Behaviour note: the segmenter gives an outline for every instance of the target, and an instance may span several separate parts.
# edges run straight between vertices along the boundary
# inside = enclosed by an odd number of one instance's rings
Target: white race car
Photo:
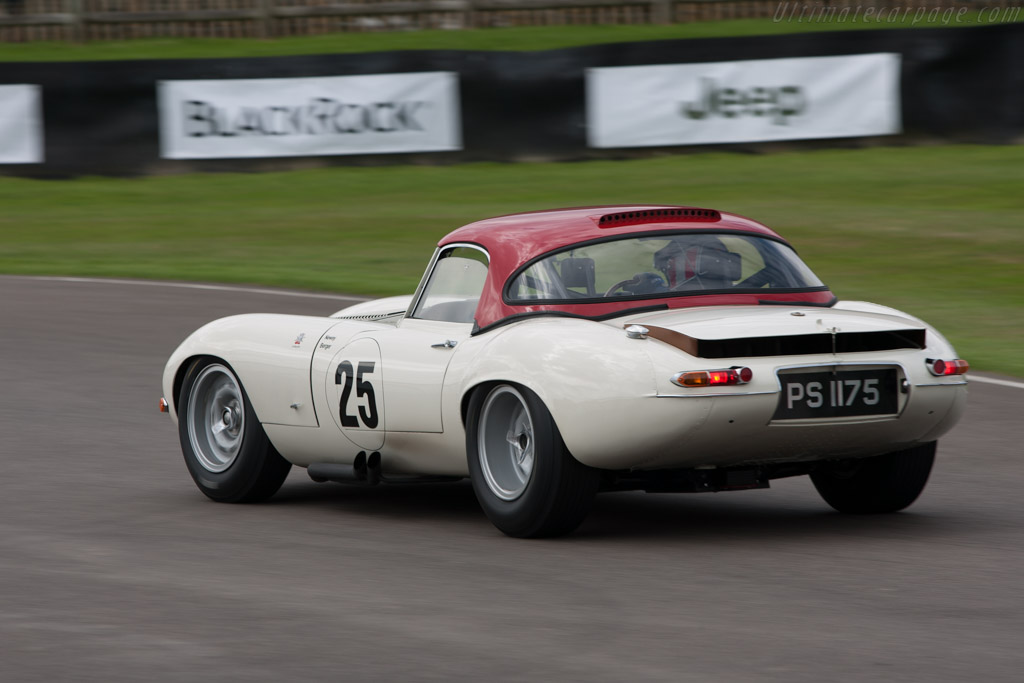
[[[928,481],[938,438],[954,426],[966,406],[966,364],[936,329],[905,313],[866,302],[838,301],[777,233],[749,219],[708,209],[660,205],[579,208],[511,215],[464,225],[441,240],[414,295],[361,303],[326,317],[253,314],[220,319],[197,330],[173,353],[164,370],[162,408],[177,421],[186,465],[199,488],[214,501],[261,501],[277,492],[292,465],[306,467],[312,480],[367,484],[469,478],[484,512],[506,535],[530,537],[569,533],[582,522],[599,490],[686,492],[765,488],[771,479],[808,474],[826,502],[843,513],[893,512],[912,504]]]

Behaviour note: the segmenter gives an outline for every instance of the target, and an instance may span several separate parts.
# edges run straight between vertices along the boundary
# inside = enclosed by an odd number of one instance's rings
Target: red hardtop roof
[[[560,209],[513,214],[478,221],[454,230],[439,242],[440,247],[458,243],[472,243],[485,248],[489,254],[490,265],[475,317],[477,329],[481,329],[513,319],[522,314],[558,312],[591,317],[609,315],[643,306],[643,301],[610,299],[606,301],[575,304],[538,302],[528,303],[506,303],[501,295],[506,280],[524,264],[544,254],[586,241],[649,232],[682,230],[729,231],[757,234],[783,241],[779,235],[764,225],[738,215],[693,207],[666,205],[613,205]],[[827,290],[806,293],[718,294],[661,298],[647,302],[670,308],[707,305],[757,305],[765,299],[823,305],[835,298]]]
[[[673,210],[692,211],[710,211],[675,205],[610,205],[559,209],[512,214],[478,221],[454,230],[439,242],[439,246],[461,242],[476,243],[489,251],[493,267],[496,260],[514,269],[533,258],[553,250],[594,239],[609,238],[619,234],[639,233],[680,229],[738,231],[761,234],[777,239],[782,239],[778,234],[760,223],[735,214],[714,212],[721,216],[720,220],[694,219],[682,217],[678,220],[668,220],[662,215],[656,221],[610,227],[599,227],[598,220],[602,217],[616,214],[649,212],[660,213]]]

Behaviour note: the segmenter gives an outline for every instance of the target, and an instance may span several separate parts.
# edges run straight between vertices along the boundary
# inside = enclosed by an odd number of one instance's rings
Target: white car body
[[[380,475],[465,477],[472,475],[473,438],[466,438],[472,396],[506,385],[533,393],[549,413],[565,448],[578,463],[605,473],[619,487],[664,491],[766,487],[768,479],[814,472],[814,463],[876,457],[933,443],[956,424],[966,406],[965,364],[935,328],[910,315],[868,302],[839,301],[821,283],[803,289],[742,288],[739,254],[715,255],[708,241],[754,235],[783,242],[760,224],[708,210],[657,207],[631,212],[591,209],[525,215],[475,223],[443,239],[415,295],[365,302],[323,317],[252,314],[219,319],[197,330],[172,353],[162,376],[168,411],[177,422],[189,368],[198,360],[225,365],[235,377],[272,446],[288,463],[348,468],[373,454]],[[627,237],[652,253],[668,284],[655,272],[594,289],[594,259],[574,257],[589,244],[623,244]],[[541,279],[552,245],[572,244],[564,276],[572,266],[590,272],[593,300],[547,304]],[[427,293],[435,282],[444,282],[438,261],[460,249],[482,263],[448,270],[462,277],[462,270],[490,269],[470,300]],[[687,277],[692,270],[711,282],[713,265],[733,273],[726,284],[741,291],[677,292],[685,255],[673,244],[652,252],[657,240],[698,239],[705,252],[685,257]],[[731,372],[745,380],[715,386],[687,386],[680,373]],[[704,212],[680,224],[693,232],[667,233],[645,223],[673,220],[682,211]],[[962,369],[947,375],[934,373],[936,360],[962,363]],[[754,473],[747,477],[709,479],[701,473],[717,470]],[[605,229],[639,225],[645,232],[608,238]],[[539,223],[562,220],[562,232],[534,227]],[[536,229],[543,237],[533,251],[523,248]],[[532,293],[517,302],[514,287],[521,281]],[[513,535],[533,535],[526,527],[500,527]],[[228,410],[219,429],[239,421]],[[635,294],[653,281],[659,293]],[[433,319],[425,311],[432,310],[457,319]],[[629,300],[658,304],[629,307]],[[500,241],[507,229],[517,239]],[[893,511],[915,499],[889,505]]]
[[[175,382],[190,359],[206,355],[223,359],[235,370],[275,448],[295,466],[316,462],[350,463],[360,451],[380,451],[385,472],[467,476],[463,403],[475,386],[502,380],[530,388],[547,404],[572,455],[584,464],[603,469],[651,469],[866,456],[936,440],[957,422],[966,405],[967,381],[961,376],[935,377],[927,369],[925,359],[956,357],[953,348],[933,327],[903,313],[866,302],[838,302],[833,308],[705,307],[630,315],[603,322],[558,318],[537,318],[520,321],[474,337],[471,324],[419,320],[406,317],[410,295],[362,303],[324,318],[281,315],[243,315],[218,320],[194,332],[170,357],[163,376],[164,396],[176,397]],[[655,339],[630,339],[623,330],[629,324],[659,325],[705,339],[779,333],[796,334],[825,330],[927,329],[927,347],[841,355],[827,354],[745,359],[755,378],[747,385],[714,388],[682,388],[669,381],[678,371],[721,368],[724,363],[695,357]],[[771,419],[779,400],[778,370],[819,366],[848,368],[894,365],[909,385],[896,416],[776,422]],[[337,419],[341,389],[334,382],[335,367],[342,360],[376,363],[381,423],[376,429],[341,427]],[[579,353],[585,348],[602,348],[601,358]],[[354,396],[350,404],[356,413],[367,401]],[[433,347],[451,340],[455,347]]]

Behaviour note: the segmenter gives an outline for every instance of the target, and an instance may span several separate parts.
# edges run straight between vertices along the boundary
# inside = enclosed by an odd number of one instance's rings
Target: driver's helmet
[[[715,235],[699,233],[677,237],[654,254],[654,268],[663,274],[669,288],[674,288],[696,278],[701,282],[703,288],[731,286],[732,282],[739,278],[740,255],[729,251],[723,242]]]

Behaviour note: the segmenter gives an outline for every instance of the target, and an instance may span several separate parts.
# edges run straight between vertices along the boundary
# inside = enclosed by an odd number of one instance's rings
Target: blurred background
[[[1024,308],[1024,10],[1019,2],[682,0],[0,0],[0,616],[0,681],[570,680],[603,681],[1017,681],[1021,670],[1021,470]],[[410,293],[440,237],[469,221],[511,212],[617,202],[683,204],[745,214],[779,231],[841,299],[865,299],[907,311],[937,326],[972,365],[968,414],[945,439],[925,496],[907,513],[883,517],[829,512],[804,476],[772,483],[772,490],[716,495],[603,494],[577,534],[552,542],[521,542],[501,536],[481,514],[468,484],[350,488],[312,483],[298,467],[272,502],[257,506],[217,506],[196,490],[182,465],[177,429],[157,408],[162,364],[181,339],[212,318],[254,311],[326,315],[362,297]]]
[[[840,298],[873,300],[912,312],[946,331],[974,368],[1024,376],[1015,345],[1024,332],[1024,238],[1019,227],[1024,171],[1024,77],[1018,68],[1024,37],[1021,3],[929,0],[812,2],[627,0],[349,0],[4,0],[0,14],[0,273],[142,277],[279,285],[373,296],[411,292],[436,239],[465,222],[502,213],[558,206],[642,202],[708,206],[751,216],[782,232]]]

